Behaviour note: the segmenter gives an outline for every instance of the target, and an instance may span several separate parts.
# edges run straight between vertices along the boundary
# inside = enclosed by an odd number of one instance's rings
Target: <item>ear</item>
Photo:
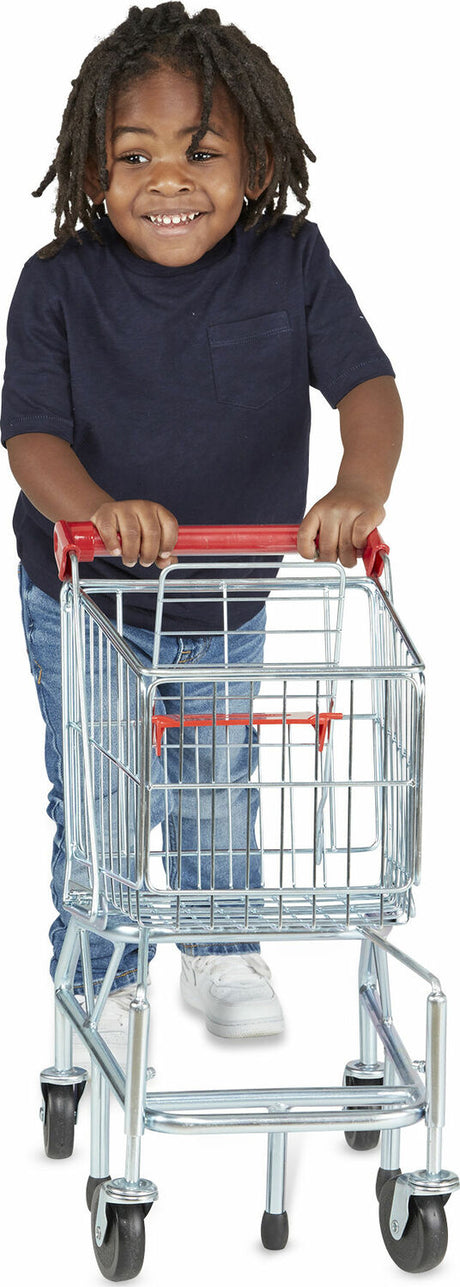
[[[101,187],[97,164],[94,158],[90,157],[87,161],[85,168],[85,189],[86,195],[90,198],[94,205],[98,205],[102,204],[105,198],[105,193]]]
[[[274,161],[270,149],[266,146],[266,157],[267,165],[265,177],[263,184],[256,182],[252,187],[246,186],[245,195],[248,199],[257,200],[265,189],[268,188],[273,176],[274,170]]]

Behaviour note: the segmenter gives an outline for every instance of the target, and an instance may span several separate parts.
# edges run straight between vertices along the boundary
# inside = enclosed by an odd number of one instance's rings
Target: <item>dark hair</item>
[[[85,193],[85,169],[89,155],[96,157],[102,191],[109,187],[105,139],[107,106],[114,90],[146,75],[161,64],[195,76],[203,91],[202,118],[186,153],[190,157],[205,134],[211,109],[213,86],[218,77],[242,112],[249,165],[249,186],[264,183],[267,165],[267,146],[274,163],[273,177],[258,199],[247,198],[242,217],[246,228],[259,224],[259,232],[276,223],[285,210],[289,187],[303,207],[293,219],[292,232],[294,236],[306,218],[310,205],[307,194],[309,180],[305,158],[316,159],[297,129],[292,96],[285,80],[263,49],[256,45],[235,25],[223,26],[216,10],[205,8],[190,18],[182,3],[164,3],[152,8],[131,7],[127,19],[89,53],[72,88],[63,116],[56,156],[34,195],[39,197],[56,177],[59,188],[55,208],[54,241],[40,251],[40,257],[49,258],[56,254],[70,237],[78,238],[78,221],[98,240],[97,222],[104,212],[104,205],[94,205]]]

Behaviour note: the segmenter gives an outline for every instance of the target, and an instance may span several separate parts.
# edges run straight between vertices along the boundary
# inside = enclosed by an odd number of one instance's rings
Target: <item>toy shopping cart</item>
[[[282,1249],[289,1235],[284,1193],[287,1136],[290,1131],[340,1130],[353,1149],[370,1149],[382,1138],[377,1190],[383,1240],[394,1262],[411,1273],[433,1268],[444,1258],[447,1242],[445,1205],[459,1178],[441,1166],[445,1092],[446,1000],[437,977],[388,942],[390,929],[407,921],[420,871],[420,818],[424,695],[423,664],[394,610],[387,548],[373,532],[364,555],[366,575],[346,574],[337,564],[307,563],[295,554],[297,528],[181,529],[177,545],[180,561],[161,572],[158,581],[80,579],[79,564],[105,552],[95,529],[86,523],[56,526],[55,544],[62,589],[63,697],[67,863],[64,903],[71,915],[55,979],[56,1025],[55,1065],[41,1074],[45,1146],[49,1157],[70,1156],[78,1105],[88,1074],[72,1064],[72,1033],[76,1029],[91,1058],[91,1163],[87,1191],[96,1260],[106,1279],[134,1278],[144,1262],[144,1220],[158,1194],[154,1184],[140,1176],[143,1131],[198,1133],[264,1132],[268,1139],[267,1187],[261,1234],[265,1248]],[[346,1065],[342,1087],[159,1093],[148,1091],[148,952],[150,943],[251,943],[319,937],[360,940],[359,987],[360,1054]],[[428,984],[426,1061],[412,1062],[392,1022],[388,970],[391,955]],[[126,943],[138,948],[138,982],[130,1013],[126,1075],[100,1034],[100,1020]],[[400,1129],[423,1119],[427,1127],[426,1169],[402,1174],[399,1165]],[[109,1179],[109,1092],[124,1107],[126,1146],[125,1175]],[[88,933],[102,935],[112,946],[111,963],[95,999]],[[132,631],[134,604],[152,607],[152,657],[139,656]],[[172,642],[178,635],[177,621],[186,621],[187,646],[173,658]],[[84,1005],[74,996],[74,975],[80,957],[84,981]],[[243,645],[236,661],[235,635]]]

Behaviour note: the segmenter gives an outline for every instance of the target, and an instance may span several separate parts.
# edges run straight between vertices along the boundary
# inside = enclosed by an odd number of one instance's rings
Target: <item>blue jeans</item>
[[[61,649],[59,604],[35,586],[21,565],[20,582],[23,622],[31,669],[35,682],[41,711],[46,724],[45,763],[51,786],[47,811],[56,827],[52,856],[51,893],[58,915],[51,927],[50,936],[53,952],[50,968],[53,979],[69,918],[63,904],[65,864],[65,844],[62,764]],[[160,664],[167,666],[193,661],[195,665],[217,666],[223,663],[223,640],[212,636],[186,638],[166,636],[161,641]],[[251,621],[229,636],[229,663],[255,665],[262,663],[264,638],[265,608]],[[182,862],[180,886],[196,888],[197,860],[192,851],[197,849],[197,819],[193,793],[184,792],[181,816],[182,849],[190,858]],[[252,767],[256,766],[257,742],[255,731],[243,726],[231,726],[232,782],[238,781],[238,773],[247,783],[249,735],[253,740]],[[168,780],[172,783],[168,794],[169,817],[152,816],[151,826],[160,822],[167,828],[171,853],[177,852],[177,793],[174,789],[175,770],[174,731],[168,729]],[[232,788],[231,822],[232,844],[242,855],[247,843],[247,790],[242,787],[241,792]],[[216,848],[221,854],[228,850],[229,817],[227,791],[215,791],[214,818]],[[90,934],[90,949],[96,990],[104,976],[112,954],[111,943],[100,936]],[[153,631],[127,625],[123,632],[144,665],[151,666]],[[258,943],[200,944],[178,947],[189,955],[260,951]],[[251,887],[260,885],[260,857],[255,836],[258,791],[252,790],[250,806]],[[127,944],[113,986],[115,990],[137,980],[137,950],[135,945]],[[162,713],[162,699],[166,699],[168,715],[174,714],[174,700],[179,711],[181,684],[168,684],[160,687],[155,704],[155,713]],[[200,739],[200,781],[206,781],[206,742],[209,746],[208,773],[211,777],[212,730],[202,729]],[[206,792],[200,792],[200,849],[211,852],[205,836],[211,820],[206,817]],[[233,882],[236,887],[244,885],[245,853],[244,858],[233,860]],[[229,863],[216,868],[215,886],[226,886]],[[186,687],[188,713],[193,709],[193,679]],[[197,710],[203,712],[204,687],[202,682],[195,687],[200,700]],[[240,689],[247,702],[247,684],[232,683],[232,696]],[[76,990],[82,990],[83,981],[79,962],[75,977]],[[169,875],[172,886],[177,882],[173,858]],[[205,864],[201,867],[202,881],[210,880]],[[216,746],[214,742],[214,775],[219,779],[216,769]],[[149,952],[150,959],[155,955],[155,946],[152,942]],[[226,731],[219,727],[215,743]],[[155,798],[164,800],[166,792],[158,792]],[[187,816],[186,801],[192,802]],[[161,762],[157,760],[158,774]]]

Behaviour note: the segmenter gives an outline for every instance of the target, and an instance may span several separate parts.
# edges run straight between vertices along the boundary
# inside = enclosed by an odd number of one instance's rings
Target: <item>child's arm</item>
[[[122,554],[124,565],[132,566],[139,560],[144,567],[155,563],[162,568],[175,560],[168,557],[177,539],[177,522],[170,512],[155,502],[140,500],[118,502],[93,481],[65,439],[46,434],[20,434],[7,441],[11,469],[22,490],[37,510],[53,522],[64,518],[68,521],[90,520],[94,522],[110,554]]]
[[[381,376],[360,384],[344,397],[338,405],[341,435],[344,449],[336,484],[330,492],[313,506],[304,519],[299,530],[298,549],[304,558],[315,558],[317,536],[320,559],[327,561],[340,560],[345,567],[355,566],[357,556],[364,548],[367,536],[382,520],[385,514],[384,503],[389,494],[393,476],[401,451],[403,420],[401,403],[393,376]]]

